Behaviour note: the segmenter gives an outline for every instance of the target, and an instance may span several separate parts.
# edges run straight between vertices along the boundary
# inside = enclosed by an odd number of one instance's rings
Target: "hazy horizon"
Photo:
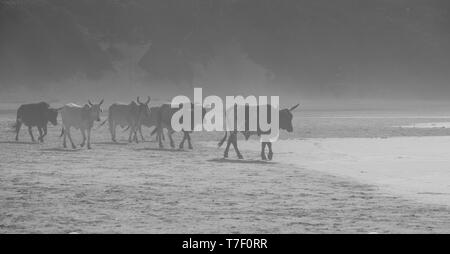
[[[0,1],[0,100],[4,102],[45,100],[64,102],[104,98],[110,101],[129,101],[138,95],[149,96],[164,101],[180,94],[192,96],[194,87],[202,87],[205,95],[279,95],[282,104],[301,103],[307,108],[378,108],[446,106],[450,91],[450,6],[449,1],[381,0],[366,2],[353,0],[333,1],[258,1],[252,0],[194,1],[61,1],[51,0],[29,1],[8,1]]]

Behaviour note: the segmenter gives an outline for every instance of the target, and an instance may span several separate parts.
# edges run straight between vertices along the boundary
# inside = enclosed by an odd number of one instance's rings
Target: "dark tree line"
[[[99,48],[99,42],[112,43],[119,42],[132,44],[147,43],[151,45],[138,64],[154,77],[178,81],[189,81],[193,79],[193,64],[207,64],[215,55],[214,47],[234,42],[238,43],[250,59],[272,71],[278,77],[287,77],[300,82],[316,83],[325,89],[336,83],[357,82],[378,78],[383,74],[387,79],[402,75],[414,75],[425,80],[448,67],[450,62],[448,47],[450,40],[448,28],[450,24],[449,4],[445,1],[437,0],[428,1],[412,0],[389,1],[385,0],[368,1],[352,0],[331,1],[281,0],[127,0],[60,0],[20,1],[6,0],[0,3],[0,78],[4,83],[25,79],[35,82],[62,79],[78,73],[94,78],[111,69],[112,53]]]

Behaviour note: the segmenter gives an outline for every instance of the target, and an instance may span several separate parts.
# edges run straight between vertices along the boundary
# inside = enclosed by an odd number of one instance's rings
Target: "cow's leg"
[[[116,126],[113,120],[111,119],[109,119],[109,129],[111,134],[111,138],[113,142],[117,142],[116,139]]]
[[[70,130],[70,126],[69,128],[65,129],[65,132],[67,132],[67,137],[68,135],[69,140],[71,143],[72,149],[76,149],[76,147],[71,136]]]
[[[130,129],[128,141],[130,144],[132,141],[132,137],[134,129],[134,127],[132,126],[130,126]]]
[[[84,147],[84,146],[86,142],[86,134],[84,129],[80,129],[81,134],[83,139],[82,144],[81,142],[80,147]]]
[[[37,128],[38,128],[39,135],[38,140],[39,142],[43,142],[43,132],[42,128],[38,126]]]
[[[130,130],[129,135],[128,142],[131,143],[134,141],[137,143],[138,143],[137,138],[137,127],[133,125],[134,126],[130,126]]]
[[[163,132],[162,128],[163,127],[159,126],[157,128],[157,136],[159,147],[161,150],[164,147],[162,141],[161,136]]]
[[[172,136],[172,135],[174,132],[173,130],[169,130],[168,133],[169,138],[170,142],[170,144],[171,148],[175,148],[174,142]]]
[[[67,135],[67,131],[65,131],[69,128],[66,128],[64,125],[63,128],[63,147],[66,148],[67,148],[66,139]]]
[[[184,147],[184,143],[187,137],[187,132],[185,131],[183,131],[183,136],[182,140],[179,145],[179,149],[183,149]]]
[[[272,160],[273,156],[272,147],[272,143],[270,142],[266,142],[269,148],[268,159],[271,160]]]
[[[134,131],[134,138],[133,138],[136,143],[140,143],[139,142],[137,135],[138,130],[139,132],[139,127],[136,127]]]
[[[42,143],[43,141],[44,143],[44,138],[47,134],[47,126],[45,126],[47,125],[43,126],[42,130],[43,129]]]
[[[162,129],[160,133],[159,134],[157,127],[155,128],[157,133],[156,137],[156,141],[162,140],[160,141],[165,141],[165,137],[164,132]]]
[[[267,159],[265,155],[265,152],[266,142],[261,142],[261,158],[262,160],[266,160]]]
[[[134,141],[134,142],[138,143],[137,138],[137,126],[133,126],[135,127],[130,127],[130,134],[129,141],[130,143]]]
[[[159,140],[160,138],[156,128],[156,126],[154,131],[156,131],[155,137],[155,141],[158,142],[159,142]],[[153,132],[150,133],[152,134]],[[151,136],[153,135],[150,135],[150,137]]]
[[[32,126],[28,126],[29,135],[30,135],[32,142],[35,142],[35,139],[32,132]]]
[[[232,143],[237,155],[239,159],[243,159],[243,157],[238,148],[237,143],[237,134],[236,132],[233,136]]]
[[[189,149],[193,149],[193,147],[191,141],[190,133],[188,132],[186,132],[188,143],[188,147]]]
[[[142,125],[141,127],[140,125],[138,130],[140,134],[141,138],[141,139],[144,143],[145,140],[143,136],[142,129]]]
[[[19,141],[19,134],[22,124],[22,122],[20,121],[16,121],[15,129],[16,133],[16,135],[15,140],[18,141]]]
[[[91,128],[88,128],[87,131],[87,148],[90,149],[91,149]]]
[[[133,133],[133,137],[132,140],[137,143],[138,143],[137,138],[137,131],[136,129]]]
[[[231,132],[227,140],[227,144],[224,152],[224,158],[228,158],[229,148],[231,144],[232,140],[232,138],[233,134]]]
[[[138,129],[138,127],[136,127],[134,131],[133,137],[133,141],[137,143],[139,143],[137,135]]]
[[[158,142],[158,138],[159,138],[158,136],[157,127],[155,124],[155,128],[150,132],[150,137],[151,139],[154,134],[155,138],[154,141],[157,142]]]

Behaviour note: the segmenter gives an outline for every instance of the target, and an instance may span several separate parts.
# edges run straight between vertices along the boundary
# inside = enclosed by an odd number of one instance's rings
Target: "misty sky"
[[[41,0],[37,1],[0,1],[0,88],[2,93],[22,98],[25,91],[64,97],[93,95],[98,98],[102,92],[112,99],[124,97],[131,98],[136,94],[151,93],[164,98],[181,93],[192,93],[192,87],[204,87],[205,93],[230,94],[277,94],[289,97],[334,99],[338,100],[387,98],[394,99],[446,100],[450,95],[450,2],[443,0],[373,0],[369,1],[353,0],[285,0],[277,1],[259,0],[183,1],[179,0],[149,1],[140,0],[124,1],[84,0],[80,1],[58,0]]]

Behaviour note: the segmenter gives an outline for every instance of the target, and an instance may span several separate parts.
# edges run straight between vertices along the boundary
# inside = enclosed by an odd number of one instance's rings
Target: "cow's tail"
[[[122,131],[125,132],[130,129],[130,126],[128,124],[127,128],[126,128]]]
[[[10,126],[12,130],[15,130],[20,123],[22,121],[19,119],[17,119],[16,122],[11,124]]]
[[[16,132],[16,129],[19,124],[19,122],[14,122],[16,123],[10,123],[9,127],[11,128],[6,132]]]
[[[16,121],[16,122],[11,124],[10,127],[12,132],[13,131],[17,131],[17,127],[22,123],[22,120],[20,116],[18,115],[17,114]]]
[[[218,143],[218,147],[221,147],[225,141],[227,137],[228,132],[226,131],[225,130],[225,134],[221,141]]]
[[[64,134],[64,127],[62,127],[61,130],[60,139]]]

